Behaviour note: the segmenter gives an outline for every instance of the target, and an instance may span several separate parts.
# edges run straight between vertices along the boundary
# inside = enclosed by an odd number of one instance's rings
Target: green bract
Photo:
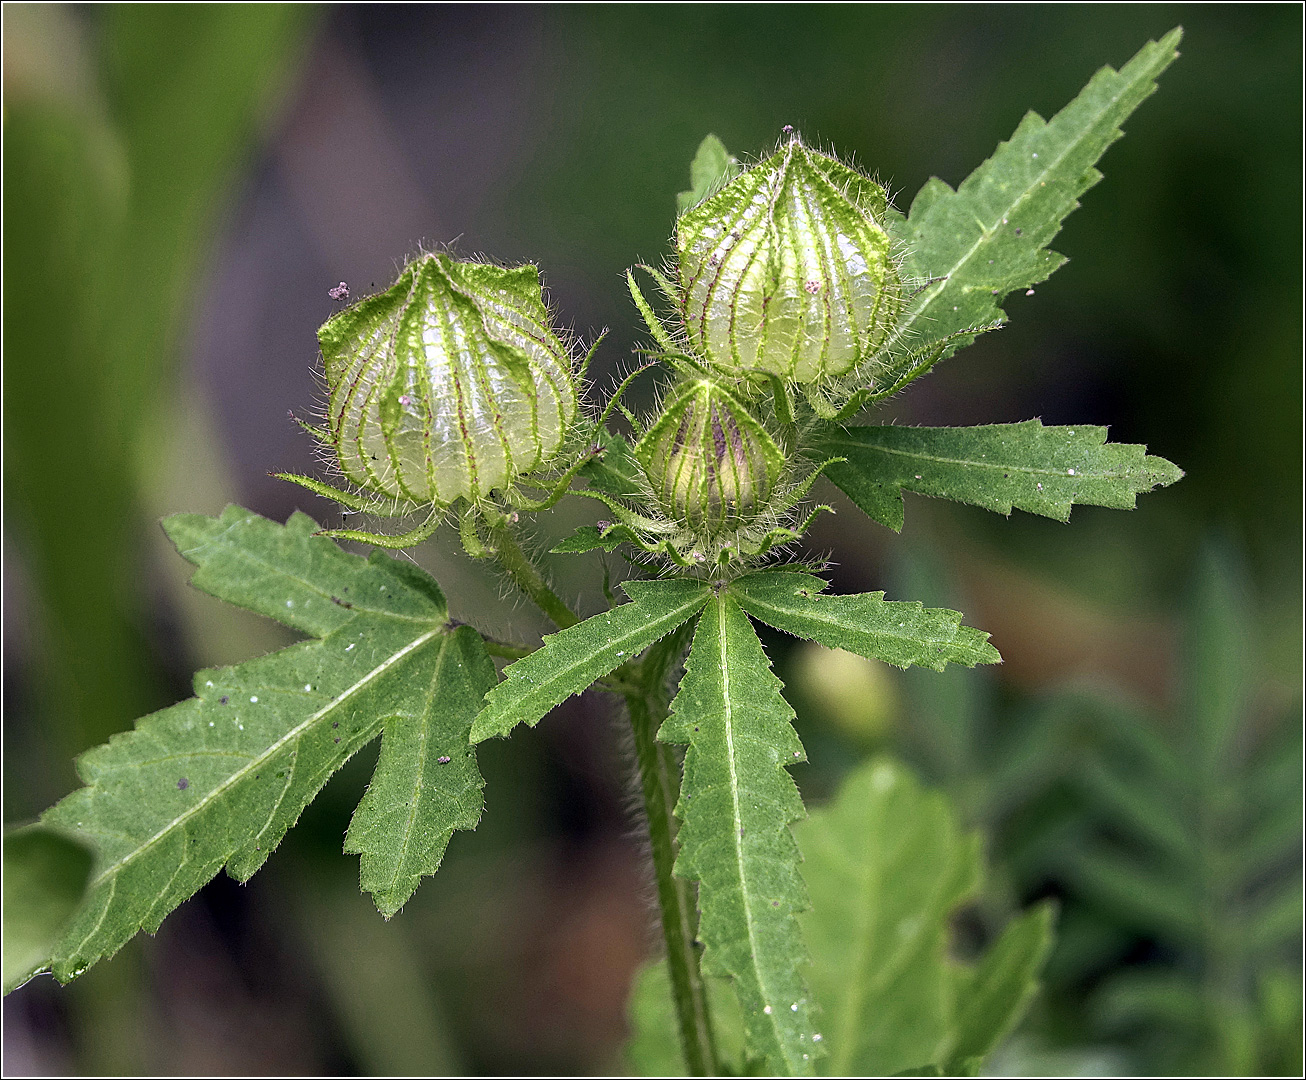
[[[900,279],[884,223],[888,200],[883,187],[830,157],[810,149],[794,134],[776,153],[735,178],[680,218],[675,233],[678,298],[691,349],[711,368],[737,375],[768,375],[803,385],[841,377],[875,356],[895,328],[902,302]]]
[[[670,517],[684,522],[693,531],[708,537],[746,525],[769,500],[784,469],[784,455],[763,426],[717,381],[699,378],[681,390],[636,446],[635,453],[656,498]]]
[[[457,261],[442,253],[425,253],[410,262],[392,287],[332,317],[318,330],[328,392],[326,428],[313,431],[329,446],[345,479],[380,503],[353,496],[345,505],[397,514],[425,506],[439,512],[460,499],[480,508],[495,491],[511,502],[514,483],[531,479],[557,455],[576,415],[578,396],[569,348],[551,327],[535,265],[508,268],[482,263]],[[321,493],[340,499],[340,493],[308,478],[287,476]]]

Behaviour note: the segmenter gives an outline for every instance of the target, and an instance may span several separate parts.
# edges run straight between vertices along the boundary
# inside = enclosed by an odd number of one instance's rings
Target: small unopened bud
[[[688,337],[704,359],[717,370],[741,375],[763,373],[798,383],[811,383],[843,375],[876,355],[898,321],[902,300],[900,279],[884,224],[888,198],[883,187],[834,159],[810,149],[793,132],[775,154],[742,173],[716,193],[680,217],[676,230],[679,297]]]
[[[345,477],[363,489],[407,502],[449,504],[461,496],[473,503],[544,465],[556,454],[576,413],[577,395],[569,351],[550,326],[536,266],[509,269],[481,263],[459,262],[443,254],[423,254],[408,264],[393,287],[334,316],[319,330],[328,390],[328,433]]]
[[[656,496],[670,517],[685,523],[694,533],[708,537],[749,523],[771,498],[783,470],[784,457],[769,433],[734,396],[716,382],[702,378],[683,388],[636,446],[635,453]]]

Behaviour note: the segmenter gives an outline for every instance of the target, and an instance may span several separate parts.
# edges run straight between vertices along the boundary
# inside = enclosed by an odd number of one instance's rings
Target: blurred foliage
[[[808,1044],[818,1075],[977,1075],[982,1062],[1020,1019],[1033,997],[1052,937],[1053,910],[1045,904],[1015,917],[972,963],[958,962],[953,922],[957,909],[973,896],[983,878],[980,835],[962,829],[945,797],[925,789],[911,772],[889,757],[866,760],[846,777],[833,801],[812,810],[793,830],[803,855],[802,874],[810,895],[810,909],[799,915],[812,953],[809,981],[814,1002],[775,1000],[776,1011],[812,1007],[821,1029]],[[636,977],[629,1006],[633,1034],[626,1053],[638,1075],[686,1075],[664,961],[645,966]],[[744,1058],[744,1015],[729,981],[708,977],[709,998],[719,1055],[736,1076],[765,1074],[763,1063]]]
[[[33,827],[6,834],[3,846],[3,990],[6,995],[46,964],[55,942],[75,909],[82,901],[91,868],[92,852],[83,844],[50,830]]]
[[[1012,312],[1012,324],[940,367],[876,419],[935,424],[1007,421],[1110,425],[1113,442],[1144,442],[1188,475],[1130,514],[1076,508],[1071,529],[1033,518],[914,506],[896,551],[941,544],[974,594],[998,549],[1008,568],[983,620],[954,588],[895,592],[967,611],[969,623],[1008,632],[1003,673],[887,673],[903,706],[849,714],[871,730],[860,742],[840,736],[794,694],[812,764],[798,770],[803,792],[830,793],[896,713],[899,751],[990,836],[992,873],[975,913],[985,936],[1026,898],[1055,893],[1063,902],[1047,1000],[994,1067],[1101,1072],[1179,1067],[1180,1031],[1204,1031],[1223,1059],[1283,1068],[1301,1033],[1298,956],[1241,953],[1240,1009],[1228,1032],[1118,1012],[1110,975],[1147,969],[1201,988],[1205,947],[1131,922],[1057,860],[1087,843],[1161,855],[1155,841],[1096,803],[1085,762],[1120,765],[1100,694],[1030,698],[1059,675],[1057,652],[1092,646],[1099,676],[1146,664],[1165,683],[1165,625],[1213,525],[1248,551],[1257,657],[1243,727],[1270,754],[1270,713],[1300,722],[1302,9],[1293,5],[974,6],[739,5],[505,8],[406,5],[332,9],[322,38],[359,62],[413,162],[433,175],[465,128],[475,148],[520,147],[506,167],[459,161],[461,187],[481,194],[467,218],[440,216],[435,242],[466,231],[465,247],[542,264],[555,301],[581,329],[612,325],[594,372],[612,372],[639,336],[620,272],[664,252],[690,155],[708,130],[745,158],[767,150],[787,122],[909,194],[933,174],[958,183],[1031,106],[1049,116],[1105,61],[1119,66],[1142,41],[1184,24],[1183,55],[1101,165],[1105,176],[1057,239],[1072,262]],[[28,815],[72,788],[71,755],[170,699],[161,671],[239,660],[259,650],[247,636],[230,639],[219,657],[199,635],[183,640],[151,585],[142,471],[159,463],[160,407],[174,408],[177,364],[226,204],[311,17],[302,8],[12,5],[5,5],[5,590],[23,584],[22,623],[6,625],[6,812]],[[359,760],[326,788],[262,879],[241,890],[219,879],[141,948],[139,942],[62,992],[38,979],[6,1000],[6,1041],[35,1031],[40,1058],[70,1072],[368,1072],[455,1058],[469,1072],[565,1072],[609,1069],[622,1036],[619,998],[644,938],[620,785],[606,715],[580,706],[529,742],[494,744],[481,764],[500,801],[474,834],[454,840],[439,886],[401,915],[450,1041],[379,1049],[351,1026],[368,1022],[332,970],[385,958],[350,945],[344,889],[324,886],[286,928],[286,879],[314,884],[328,863],[341,875],[340,840],[371,766]],[[886,531],[840,516],[821,542],[834,546],[842,587],[883,588]],[[529,141],[515,145],[475,110],[501,79],[527,86]],[[187,430],[217,429],[262,471],[288,465],[207,401],[186,400]],[[333,271],[294,246],[296,205],[271,241],[287,248],[271,274],[300,269],[319,303]],[[268,358],[230,359],[210,377],[242,403],[264,394]],[[187,481],[154,513],[199,510],[199,436],[177,464]],[[1179,756],[1189,713],[1131,709]],[[1067,633],[1066,609],[1031,603],[1054,580],[1079,624],[1091,608],[1098,637]],[[279,282],[266,301],[284,323],[295,293]],[[275,362],[303,367],[312,351],[312,312],[303,315],[305,350]],[[343,178],[351,177],[351,146],[330,146]],[[287,945],[304,927],[322,958]],[[269,201],[266,158],[249,195]],[[1148,616],[1144,649],[1128,620]],[[1233,756],[1224,777],[1252,776]]]
[[[901,700],[888,741],[944,789],[968,822],[986,834],[996,868],[974,910],[981,932],[990,933],[1020,906],[1047,895],[1062,902],[1059,932],[1035,1020],[999,1067],[1036,1073],[1050,1061],[1098,1060],[1107,1046],[1107,1069],[1154,1074],[1297,1075],[1302,1031],[1301,966],[1301,703],[1279,700],[1263,677],[1265,659],[1245,568],[1232,548],[1210,544],[1196,570],[1187,607],[1176,704],[1168,716],[1134,703],[1107,685],[1081,684],[1028,701],[1005,700],[988,673],[973,670],[946,680],[911,671],[899,674],[889,700]],[[919,553],[901,573],[913,596],[959,598],[941,562]],[[814,716],[815,698],[799,696],[799,718]],[[845,729],[837,711],[822,725]]]
[[[1085,841],[1063,850],[1053,868],[1089,915],[1154,946],[1156,959],[1105,972],[1092,998],[1098,1029],[1135,1040],[1152,1073],[1299,1075],[1301,1068],[1301,818],[1302,734],[1300,710],[1267,710],[1255,700],[1253,678],[1259,653],[1242,575],[1225,552],[1211,551],[1201,566],[1188,613],[1179,705],[1168,719],[1093,701],[1086,713],[1100,741],[1077,781],[1090,823]]]
[[[231,182],[280,88],[306,24],[306,9],[271,5],[253,9],[171,6],[106,8],[89,23],[66,6],[17,5],[5,15],[6,89],[4,124],[5,310],[4,436],[7,526],[20,549],[40,614],[38,705],[49,720],[55,754],[64,759],[126,726],[133,717],[164,703],[159,676],[147,646],[140,581],[143,531],[138,462],[157,452],[178,360],[178,334]],[[33,56],[48,55],[49,65],[28,65]]]

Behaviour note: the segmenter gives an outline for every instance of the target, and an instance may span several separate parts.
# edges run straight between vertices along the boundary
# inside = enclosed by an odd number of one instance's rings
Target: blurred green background
[[[1056,241],[1071,263],[1007,309],[1012,320],[885,406],[875,419],[907,423],[1094,422],[1181,465],[1188,476],[1127,513],[1078,507],[1070,525],[910,499],[901,537],[865,521],[845,502],[808,537],[808,552],[831,557],[836,585],[957,608],[991,634],[1007,661],[998,672],[905,675],[767,637],[813,763],[795,771],[806,796],[819,800],[867,752],[895,748],[986,834],[995,880],[961,927],[976,941],[1031,899],[1058,897],[1062,928],[1042,1002],[991,1067],[1013,1073],[1300,1072],[1300,841],[1302,377],[1302,10],[1296,6],[1225,6],[111,7],[4,5],[4,817],[25,822],[76,785],[72,756],[188,693],[190,671],[285,644],[278,630],[196,594],[156,523],[166,512],[216,512],[231,499],[281,521],[297,506],[325,522],[338,511],[266,473],[315,468],[308,438],[285,417],[317,402],[314,329],[334,310],[326,290],[345,279],[357,296],[384,286],[419,241],[541,266],[559,316],[585,338],[612,327],[592,370],[600,393],[629,365],[638,336],[621,273],[632,261],[661,259],[694,147],[711,130],[741,157],[765,153],[785,123],[880,175],[902,209],[930,174],[957,185],[1032,108],[1049,117],[1103,64],[1122,65],[1144,41],[1183,24],[1182,55],[1101,163],[1104,176]],[[518,739],[484,748],[488,814],[476,834],[455,837],[443,870],[387,925],[357,893],[355,861],[338,852],[370,763],[358,759],[336,778],[248,888],[219,878],[163,925],[64,990],[40,978],[4,1001],[6,1073],[572,1073],[618,1068],[626,984],[656,940],[617,716],[591,694]],[[414,553],[445,585],[455,613],[492,632],[537,633],[545,626],[441,536]],[[587,611],[601,608],[594,561],[555,560],[556,579]],[[591,517],[571,505],[537,526],[540,543]]]

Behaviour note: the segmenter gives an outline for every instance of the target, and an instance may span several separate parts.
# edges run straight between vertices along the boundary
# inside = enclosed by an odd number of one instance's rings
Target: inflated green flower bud
[[[876,355],[898,321],[902,300],[901,284],[884,221],[888,198],[883,187],[832,158],[807,148],[795,134],[775,154],[747,170],[679,218],[676,230],[678,290],[686,331],[695,350],[712,368],[735,374],[765,373],[806,385],[839,377]]]
[[[635,447],[635,454],[655,495],[669,517],[703,538],[747,525],[770,500],[783,473],[784,457],[772,437],[747,409],[718,382],[701,378],[682,388]]]
[[[409,262],[393,287],[332,317],[319,331],[328,391],[327,439],[346,478],[367,492],[404,503],[447,505],[461,497],[474,504],[547,464],[558,451],[576,414],[577,396],[569,351],[551,328],[536,266],[506,268],[430,253]]]

